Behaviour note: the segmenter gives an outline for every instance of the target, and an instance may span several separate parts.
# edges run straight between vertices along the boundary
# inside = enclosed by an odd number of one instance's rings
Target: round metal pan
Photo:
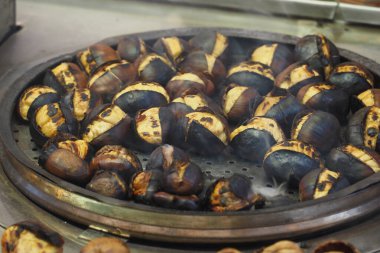
[[[380,210],[380,174],[376,174],[339,192],[318,200],[297,203],[295,193],[287,192],[281,205],[270,204],[265,209],[224,213],[177,211],[104,197],[57,178],[39,167],[35,160],[38,155],[38,149],[31,140],[27,126],[19,121],[15,116],[15,106],[19,95],[27,85],[39,83],[46,69],[63,61],[73,60],[74,53],[63,55],[33,67],[13,83],[5,87],[11,87],[1,99],[0,130],[1,143],[5,151],[5,156],[2,162],[7,175],[20,191],[33,201],[50,211],[69,220],[120,235],[171,242],[214,243],[241,242],[252,242],[310,236],[329,230],[337,230],[367,218]],[[177,36],[187,39],[200,32],[217,30],[230,37],[243,48],[246,53],[259,45],[269,41],[293,45],[297,38],[285,35],[234,29],[200,28],[177,29],[128,35],[124,36],[138,36],[150,43],[163,36]],[[259,186],[276,187],[261,174],[258,166],[230,157],[214,159],[194,157],[195,161],[201,166],[209,177],[227,176],[235,172],[246,174]],[[349,51],[340,48],[341,58],[358,62],[366,66],[375,76],[376,80],[380,80],[380,66],[372,61]],[[123,35],[102,41],[114,46]],[[146,156],[138,153],[144,164]]]

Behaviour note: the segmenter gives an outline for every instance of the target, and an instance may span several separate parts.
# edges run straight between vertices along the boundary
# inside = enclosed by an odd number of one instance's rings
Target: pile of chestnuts
[[[209,32],[196,35],[189,40],[174,36],[161,38],[153,42],[134,37],[125,37],[115,46],[99,43],[77,53],[73,62],[61,62],[48,69],[40,82],[26,88],[19,97],[17,109],[20,120],[29,122],[31,137],[41,149],[39,164],[54,176],[108,197],[182,210],[209,210],[218,212],[235,211],[263,207],[265,198],[253,190],[252,180],[242,174],[234,174],[227,178],[209,179],[188,154],[217,157],[233,155],[261,166],[267,178],[286,184],[289,189],[298,190],[300,201],[319,198],[344,188],[380,171],[380,97],[373,74],[359,63],[343,61],[336,46],[323,35],[308,35],[299,39],[295,46],[276,43],[260,42],[258,47],[246,51],[244,59],[238,61],[234,54],[242,51],[238,44],[220,32]],[[134,151],[151,154],[144,169]]]

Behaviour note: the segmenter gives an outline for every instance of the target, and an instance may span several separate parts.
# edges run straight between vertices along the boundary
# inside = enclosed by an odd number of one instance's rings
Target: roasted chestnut
[[[320,244],[314,249],[313,253],[328,253],[335,252],[354,253],[360,253],[360,251],[353,245],[349,243],[343,241],[337,240],[330,240]]]
[[[195,195],[184,196],[171,194],[166,192],[158,192],[153,195],[153,200],[154,204],[155,204],[162,207],[180,210],[192,210],[192,211],[201,209],[200,208],[200,199]]]
[[[288,67],[276,77],[275,83],[275,87],[271,94],[274,96],[279,95],[285,95],[289,93],[296,96],[298,92],[301,88],[305,86],[323,81],[323,77],[315,70],[305,63],[302,62],[298,62],[293,64]]]
[[[231,248],[227,247],[229,248],[224,248],[216,252],[219,253],[240,253],[242,252],[234,248]]]
[[[275,76],[276,76],[280,73],[287,67],[294,62],[294,58],[292,50],[286,45],[275,43],[270,44],[265,44],[257,48],[252,52],[251,57],[252,61],[261,63],[268,66],[272,69]]]
[[[338,191],[350,185],[349,181],[342,174],[338,172],[332,171],[326,168],[321,170],[317,169],[311,171],[304,176],[301,180],[299,186],[299,195],[300,201],[312,200],[327,196],[327,195]]]
[[[57,66],[52,69],[48,69],[44,77],[43,81],[44,85],[49,86],[56,90],[59,94],[63,94],[69,91],[71,91],[75,88],[80,89],[87,88],[87,83],[88,79],[86,73],[82,72],[79,66],[73,63],[67,62],[63,62]]]
[[[255,110],[259,103],[261,102],[262,98],[255,88],[252,87],[240,86],[232,84],[226,88],[222,101],[223,112],[229,121],[236,123],[245,121],[250,115],[250,112]]]
[[[63,237],[54,231],[47,227],[39,223],[30,221],[24,221],[8,227],[4,232],[1,239],[2,253],[63,253],[63,247],[64,241]]]
[[[137,73],[140,80],[147,82],[155,82],[164,85],[176,74],[176,70],[167,58],[154,53],[151,53],[146,55],[141,56],[136,62],[137,68]]]
[[[145,42],[140,38],[136,37],[123,37],[118,43],[117,47],[117,51],[121,58],[126,60],[130,62],[133,62],[141,56],[147,53],[147,50]]]
[[[347,92],[350,95],[358,95],[366,90],[374,87],[374,78],[371,72],[370,72],[362,65],[358,63],[354,62],[347,62],[339,64],[335,67],[330,76],[328,80],[333,84]]]
[[[106,44],[100,43],[93,45],[77,54],[77,60],[82,69],[89,75],[91,75],[101,67],[105,65],[120,61],[121,60],[119,56],[116,51]]]
[[[234,174],[229,178],[222,178],[217,180],[208,188],[207,193],[207,207],[211,210],[215,212],[219,212],[236,211],[249,209],[251,206],[263,201],[263,198],[259,195],[254,193],[252,189],[252,184],[249,178],[243,175],[239,174]]]
[[[312,68],[316,69],[327,78],[330,74],[334,66],[338,64],[340,60],[339,52],[335,45],[328,39],[324,35],[320,34],[310,35],[305,36],[298,40],[295,46],[295,55],[297,60],[307,61]]]
[[[112,169],[108,170],[101,170],[97,171],[91,181],[86,185],[86,189],[97,193],[105,196],[120,199],[126,199],[128,196],[128,182],[124,176],[116,169]]]
[[[120,91],[115,95],[113,99],[113,103],[117,105],[127,113],[133,115],[140,110],[147,109],[154,107],[163,106],[167,104],[170,100],[169,96],[164,88],[157,83],[151,82],[136,82],[126,87]]]
[[[150,170],[148,171],[143,171],[135,173],[131,180],[129,188],[131,194],[135,201],[144,203],[148,204],[152,202],[153,195],[161,190],[163,182],[163,172],[159,170]]]
[[[92,75],[89,81],[88,85],[91,91],[103,98],[104,102],[110,102],[115,94],[122,88],[131,83],[135,81],[136,77],[136,69],[134,65],[124,60],[120,61],[122,62],[113,63],[105,66],[101,68]]]
[[[226,84],[234,83],[238,85],[252,87],[254,88],[263,96],[267,94],[273,89],[274,81],[274,77],[271,69],[267,66],[260,63],[254,62],[243,62],[230,68],[228,71],[226,79]]]
[[[130,251],[126,243],[119,239],[111,237],[100,237],[90,241],[90,242],[81,249],[80,253],[130,253]]]
[[[163,172],[167,171],[171,166],[177,167],[181,165],[182,164],[189,163],[190,159],[187,153],[186,153],[181,149],[171,145],[167,144],[157,147],[150,155],[150,157],[147,164],[146,165],[146,170],[159,170]]]
[[[174,37],[163,37],[157,40],[153,46],[153,50],[157,53],[163,56],[164,56],[171,61],[173,65],[175,65],[181,61],[182,61],[184,56],[190,49],[188,42],[182,39],[172,36]]]
[[[291,241],[283,240],[281,241],[279,241],[271,245],[257,251],[254,251],[254,253],[286,253],[304,253],[304,252],[297,243]]]
[[[334,171],[342,173],[342,175],[346,177],[351,184],[353,184],[371,175],[380,171],[380,155],[374,151],[364,147],[360,147],[354,146],[349,144],[349,145],[342,146],[332,149],[328,155],[326,159],[326,167]]]
[[[333,115],[329,113],[321,111],[303,111],[298,114],[294,120],[291,135],[291,139],[301,141],[312,145],[316,148],[322,153],[328,152],[335,146],[339,144],[340,134],[340,125],[338,119]]]
[[[322,168],[323,162],[318,151],[311,145],[295,140],[290,140],[272,146],[264,156],[263,167],[268,177],[273,178],[278,182],[287,182],[290,188],[297,188],[301,179],[309,172],[314,169]]]
[[[230,144],[236,154],[245,159],[257,162],[262,163],[265,154],[270,148],[277,143],[282,142],[286,139],[284,134],[280,126],[274,119],[262,117],[254,117],[249,120],[234,130],[230,135]]]
[[[60,97],[56,90],[50,87],[46,86],[33,86],[24,90],[19,99],[18,108],[18,112],[21,118],[26,121],[30,120],[35,111],[40,107],[47,104],[58,102],[60,99]]]
[[[76,135],[79,129],[79,124],[70,110],[70,109],[61,103],[49,103],[51,104],[46,104],[38,108],[33,115],[31,119],[31,123],[29,127],[31,135],[36,144],[42,146],[48,139],[53,137],[60,133],[70,133]]]
[[[98,148],[107,145],[114,145],[123,144],[129,132],[131,119],[129,115],[124,112],[121,108],[116,105],[112,104],[113,105],[105,104],[107,105],[102,105],[95,108],[89,113],[83,122],[83,131],[82,138],[93,145]]]
[[[229,41],[228,37],[218,32],[212,32],[206,31],[208,32],[201,32],[189,40],[189,43],[193,48],[202,50],[208,54],[209,54],[215,57],[215,58],[219,58],[223,60],[226,60],[229,43]]]
[[[165,88],[170,96],[170,98],[174,99],[181,96],[189,90],[191,90],[194,92],[202,92],[207,95],[213,95],[215,88],[214,83],[208,78],[204,75],[200,73],[178,73],[166,84]]]
[[[316,83],[305,86],[299,90],[297,96],[297,100],[303,104],[313,109],[328,112],[332,114],[339,119],[340,122],[344,124],[346,121],[347,115],[349,111],[349,96],[342,89],[338,89],[336,86],[330,85],[326,83]]]
[[[380,107],[380,89],[369,89],[365,91],[356,96],[352,96],[352,101],[351,108],[353,112],[355,112],[363,107],[375,106]]]

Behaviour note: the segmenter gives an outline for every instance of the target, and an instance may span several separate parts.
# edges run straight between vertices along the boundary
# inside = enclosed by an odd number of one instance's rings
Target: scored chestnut
[[[173,65],[178,65],[176,64],[183,60],[185,54],[190,50],[190,46],[187,41],[184,40],[174,36],[172,37],[163,37],[159,39],[155,42],[153,46],[153,50],[157,53],[163,56],[164,56],[171,61]]]
[[[111,237],[99,237],[97,238],[92,240],[88,243],[81,249],[80,253],[130,253],[130,252],[129,248],[125,242],[119,239]]]
[[[365,91],[356,96],[352,96],[351,107],[352,111],[355,112],[360,109],[364,107],[366,107],[375,106],[380,107],[380,89],[369,89]]]
[[[223,61],[225,61],[227,57],[228,51],[229,41],[228,37],[216,31],[212,32],[206,31],[208,32],[201,32],[189,40],[189,44],[195,49],[199,49],[215,57],[215,58],[219,58]]]
[[[179,210],[189,210],[193,211],[195,210],[199,210],[201,205],[200,202],[201,202],[199,198],[195,195],[184,196],[172,194],[165,192],[158,192],[153,195],[152,199],[154,204],[158,206]]]
[[[167,144],[158,147],[151,153],[147,164],[146,165],[146,170],[154,170],[167,171],[170,167],[175,166],[173,167],[181,166],[176,164],[178,163],[182,164],[184,163],[188,163],[190,160],[189,155],[181,149],[171,145]]]
[[[134,200],[137,202],[148,204],[152,203],[152,199],[154,194],[162,189],[163,179],[163,172],[159,170],[151,170],[147,171],[141,171],[134,174],[131,180],[129,187],[129,191]]]
[[[347,242],[346,242],[339,240],[328,240],[330,241],[326,241],[320,244],[314,249],[313,253],[322,253],[335,252],[354,253],[360,253],[360,251],[353,245]]]
[[[57,102],[60,100],[60,96],[57,91],[50,87],[46,86],[33,86],[24,90],[22,94],[20,95],[18,105],[18,113],[22,119],[26,121],[30,120],[32,116],[38,108],[44,105]]]
[[[104,196],[120,199],[125,199],[129,196],[128,191],[128,182],[124,176],[116,170],[111,169],[109,170],[103,170],[97,171],[91,180],[86,186],[86,189],[95,192]]]
[[[145,43],[141,38],[135,37],[123,37],[118,43],[117,47],[117,51],[121,58],[126,60],[130,62],[134,62],[141,56],[147,53],[147,48]]]
[[[137,73],[140,80],[147,82],[155,82],[164,85],[175,75],[176,71],[175,67],[170,62],[167,58],[154,53],[152,53],[141,56],[135,63],[137,67]]]
[[[214,83],[202,73],[177,73],[174,77],[173,76],[167,84],[166,84],[165,88],[170,96],[170,98],[174,99],[181,96],[189,90],[191,90],[197,93],[202,92],[207,95],[211,95],[214,93],[215,87]]]
[[[284,134],[280,126],[274,119],[262,117],[254,117],[249,120],[237,128],[230,134],[231,146],[236,154],[243,158],[248,160],[257,162],[262,163],[265,154],[271,147],[277,143],[282,142],[286,139]]]

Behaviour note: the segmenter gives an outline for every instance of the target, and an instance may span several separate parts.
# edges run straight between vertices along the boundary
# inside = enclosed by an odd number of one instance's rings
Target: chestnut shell
[[[136,37],[123,37],[118,43],[117,47],[117,51],[121,58],[126,60],[130,62],[133,62],[141,56],[147,53],[147,50],[145,42],[140,38]]]
[[[162,189],[163,179],[163,172],[159,170],[150,170],[148,171],[141,171],[134,174],[129,185],[129,192],[135,201],[143,203],[148,204],[152,203],[152,199],[154,194]]]
[[[147,82],[155,82],[164,85],[175,75],[176,71],[168,59],[164,57],[154,53],[149,53],[151,54],[142,55],[135,63],[137,67],[137,73],[140,80]]]
[[[105,170],[97,171],[91,181],[86,185],[86,189],[97,193],[105,196],[120,199],[126,199],[128,196],[128,181],[116,170]]]
[[[172,194],[165,192],[158,192],[153,195],[152,199],[154,204],[155,204],[162,207],[167,208],[179,210],[190,210],[192,211],[199,210],[201,206],[201,202],[200,200],[196,195],[184,196]]]

